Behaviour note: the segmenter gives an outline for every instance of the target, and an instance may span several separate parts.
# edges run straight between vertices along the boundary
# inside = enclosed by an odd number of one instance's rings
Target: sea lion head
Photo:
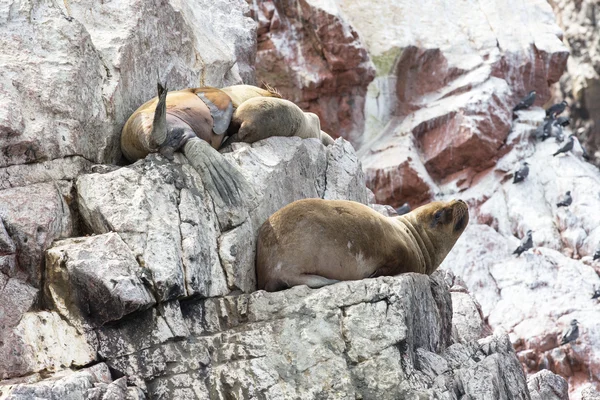
[[[461,200],[452,200],[448,202],[432,202],[418,208],[410,213],[420,228],[419,231],[429,239],[429,242],[423,238],[427,251],[431,259],[432,265],[427,266],[427,274],[433,273],[445,258],[467,226],[469,220],[469,216],[467,204]],[[432,249],[429,248],[429,243],[431,243]]]

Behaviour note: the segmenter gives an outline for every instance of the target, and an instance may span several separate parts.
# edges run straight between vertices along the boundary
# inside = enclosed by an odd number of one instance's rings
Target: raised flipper
[[[248,201],[254,197],[254,190],[246,180],[237,167],[232,164],[221,154],[213,148],[207,142],[195,137],[188,140],[183,148],[183,152],[186,157],[194,168],[199,173],[206,188],[211,195],[216,207],[221,208],[238,208],[244,205],[249,206]]]
[[[166,100],[168,89],[162,86],[160,82],[157,83],[158,95],[158,102],[154,114],[151,136],[153,141],[156,146],[160,148],[165,142],[167,138],[167,131],[166,108]]]

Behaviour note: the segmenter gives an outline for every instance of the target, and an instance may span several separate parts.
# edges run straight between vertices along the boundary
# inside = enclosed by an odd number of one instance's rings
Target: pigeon
[[[598,260],[596,259],[600,259],[600,248],[598,248],[595,252],[593,256],[593,261]]]
[[[513,109],[513,111],[515,111],[527,109],[533,105],[535,101],[536,97],[536,90],[531,90],[528,95],[523,98]]]
[[[517,254],[517,258],[518,257],[524,252],[533,247],[532,235],[532,231],[528,230],[526,235],[527,236],[522,239],[520,244],[517,248],[513,253],[513,254]]]
[[[570,322],[570,327],[565,330],[562,335],[560,344],[563,345],[576,340],[579,336],[578,320],[574,319]]]
[[[572,150],[573,149],[574,141],[574,136],[573,134],[569,136],[569,138],[568,142],[559,149],[552,155],[555,156],[561,153],[566,153]]]
[[[520,169],[516,171],[514,175],[513,184],[523,181],[528,175],[529,174],[529,170],[528,163],[524,161]]]
[[[600,298],[600,289],[596,289],[594,286],[594,291],[591,299],[596,299]]]
[[[564,99],[561,103],[555,104],[550,107],[546,110],[546,115],[551,117],[554,118],[558,115],[562,113],[564,111],[568,104]]]
[[[558,207],[567,207],[572,204],[572,200],[571,193],[570,191],[567,191],[564,198],[563,198],[555,205]]]
[[[403,215],[409,213],[411,210],[411,208],[409,204],[408,203],[404,203],[403,205],[399,207],[395,210],[398,215]]]

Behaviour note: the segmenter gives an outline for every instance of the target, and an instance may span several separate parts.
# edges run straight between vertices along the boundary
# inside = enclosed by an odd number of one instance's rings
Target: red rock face
[[[251,9],[251,16],[258,22],[258,49],[256,59],[256,74],[258,82],[263,81],[277,88],[283,96],[299,105],[303,110],[316,113],[320,117],[322,129],[335,137],[341,136],[353,141],[357,139],[364,127],[364,100],[367,87],[374,77],[375,71],[366,50],[362,45],[355,30],[339,15],[339,11],[334,7],[321,7],[318,2],[310,0],[257,1],[247,0]]]

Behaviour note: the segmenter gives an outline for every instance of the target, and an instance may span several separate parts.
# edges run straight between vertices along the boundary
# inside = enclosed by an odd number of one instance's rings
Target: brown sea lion
[[[259,140],[274,136],[309,138],[317,138],[325,145],[333,144],[334,140],[326,133],[320,129],[320,121],[317,115],[313,113],[304,112],[296,105],[288,100],[272,97],[254,97],[243,102],[235,111],[232,118],[231,125],[237,132],[226,143],[237,142],[253,143]]]
[[[258,236],[256,266],[258,288],[273,291],[279,290],[298,285],[307,285],[313,289],[344,280],[353,280],[411,272],[431,274],[438,268],[464,230],[469,220],[468,207],[461,199],[448,202],[432,202],[402,216],[386,217],[358,202],[339,200],[303,199],[292,203],[276,212],[261,226]]]
[[[234,102],[254,96],[274,96],[279,94],[257,88],[253,89],[247,85],[232,86],[223,90],[211,87],[192,88],[169,92],[158,83],[158,96],[141,105],[130,117],[123,128],[121,136],[121,148],[125,157],[132,162],[145,157],[149,153],[158,151],[169,159],[173,159],[173,152],[181,149],[190,162],[202,177],[205,185],[219,206],[240,206],[242,193],[254,193],[238,169],[224,158],[216,151],[221,145],[229,127],[234,108]]]

